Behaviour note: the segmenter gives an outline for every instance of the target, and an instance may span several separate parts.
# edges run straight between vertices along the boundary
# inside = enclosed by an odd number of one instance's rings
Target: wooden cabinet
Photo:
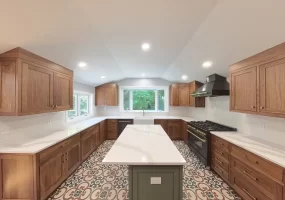
[[[179,106],[189,106],[190,92],[189,84],[187,83],[185,84],[179,84],[178,92],[179,96]]]
[[[211,168],[221,176],[243,199],[282,200],[285,194],[282,194],[284,190],[284,183],[283,183],[285,171],[283,168],[248,151],[235,145],[228,142],[216,136],[212,135],[211,138]]]
[[[181,137],[181,120],[178,120],[174,119],[172,120],[168,120],[168,134],[170,138],[170,139],[175,140],[180,139]]]
[[[15,112],[16,108],[16,93],[12,91],[16,91],[16,62],[15,60],[11,60],[1,61],[1,58],[0,60],[0,115],[11,115]]]
[[[178,84],[171,84],[170,87],[170,106],[179,106],[179,89]]]
[[[70,70],[49,61],[32,53],[20,48],[17,48],[0,55],[0,77],[1,75],[0,84],[0,115],[25,115],[59,111],[72,109],[73,81],[73,72]]]
[[[182,120],[181,121],[181,130],[182,128],[181,133],[181,137],[184,142],[188,144],[188,134],[187,129],[188,127],[187,122],[186,122]]]
[[[205,97],[194,97],[190,95],[203,85],[203,83],[197,81],[193,81],[189,83],[189,94],[190,92],[189,105],[191,107],[205,107]]]
[[[65,158],[65,170],[67,174],[68,175],[69,175],[80,165],[81,161],[81,143],[82,142],[78,141],[74,144],[72,144],[64,154]]]
[[[99,145],[103,143],[106,139],[106,120],[105,120],[101,122],[100,123],[100,135],[99,139],[100,137],[99,141],[100,141]]]
[[[81,133],[81,146],[82,160],[83,160],[87,159],[90,154],[91,154],[93,149],[92,144],[94,144],[95,143],[93,137],[93,133],[91,129],[90,128]]]
[[[154,120],[154,124],[156,124],[161,125],[165,132],[168,133],[168,120],[162,119],[156,119]]]
[[[118,120],[116,119],[108,119],[107,122],[107,139],[113,140],[111,139],[117,139],[118,137]]]
[[[231,111],[278,117],[285,117],[285,46],[285,42],[279,45],[256,55],[234,64],[230,68],[230,76],[231,80],[230,95],[231,106],[230,107]]]
[[[98,106],[117,106],[118,104],[118,85],[116,84],[108,83],[103,85],[102,85],[95,88],[95,105]]]

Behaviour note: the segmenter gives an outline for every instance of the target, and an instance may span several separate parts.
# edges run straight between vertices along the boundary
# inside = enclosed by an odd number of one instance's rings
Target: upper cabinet
[[[230,67],[231,89],[231,107],[231,111],[263,115],[278,117],[285,117],[285,43],[282,44],[265,51],[235,64]]]
[[[26,115],[67,110],[72,109],[73,105],[72,101],[73,91],[73,72],[70,70],[56,64],[21,48],[16,48],[0,55],[0,115],[4,116],[7,115]]]
[[[170,106],[184,106],[189,107],[187,106],[194,107],[205,107],[205,97],[192,97],[191,94],[192,93],[197,89],[203,85],[203,84],[197,81],[194,81],[190,83],[185,83],[171,84],[170,87]]]
[[[107,84],[102,85],[95,88],[95,105],[98,106],[118,106],[118,85],[116,84],[111,83],[107,83]]]

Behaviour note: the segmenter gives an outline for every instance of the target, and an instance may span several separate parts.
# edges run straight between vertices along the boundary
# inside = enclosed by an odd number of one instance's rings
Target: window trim
[[[84,116],[81,116],[77,115],[77,116],[71,119],[70,119],[68,115],[68,111],[66,111],[66,120],[68,123],[71,122],[79,121],[90,117],[93,115],[92,105],[93,99],[94,98],[92,93],[82,91],[74,90],[73,93],[73,95],[79,95],[86,96],[87,94],[88,98],[88,108],[89,112],[88,115]],[[78,115],[80,113],[80,101],[78,101],[79,97],[77,100],[77,109],[78,107],[77,111]]]
[[[161,112],[159,113],[165,112],[169,112],[169,87],[167,86],[144,86],[140,87],[136,86],[122,86],[120,87],[119,88],[119,108],[120,112],[141,112],[144,110],[124,110],[124,95],[123,91],[127,89],[132,90],[136,90],[134,89],[141,90],[155,90],[155,110],[145,110],[145,112]],[[164,106],[165,110],[163,111],[161,111],[157,110],[158,106],[157,102],[158,98],[157,91],[160,90],[164,90]],[[131,100],[130,103],[132,103],[132,92],[130,95]]]

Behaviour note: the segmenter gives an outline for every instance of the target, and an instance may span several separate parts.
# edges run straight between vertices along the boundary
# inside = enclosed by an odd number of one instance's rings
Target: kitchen
[[[135,4],[129,1],[107,3],[89,2],[84,5],[75,0],[66,9],[66,1],[56,4],[52,1],[41,4],[34,1],[19,2],[2,0],[1,4],[5,9],[0,15],[1,22],[6,28],[1,31],[0,42],[0,199],[153,199],[266,199],[285,200],[285,148],[284,144],[285,112],[285,71],[284,60],[285,56],[284,31],[282,25],[284,2],[242,2],[219,1],[169,3],[145,1],[149,8],[149,15],[145,15],[142,2]],[[163,182],[168,178],[157,171],[148,179],[148,175],[137,178],[148,183],[141,186],[131,179],[136,171],[134,163],[140,164],[163,165],[171,163],[178,166],[179,178],[177,183]],[[11,16],[13,10],[23,17]],[[128,151],[122,148],[121,143],[129,146]],[[130,132],[138,135],[134,138],[147,137],[135,140]],[[129,154],[134,147],[136,154]],[[163,150],[168,157],[158,152]],[[142,195],[147,190],[150,196]],[[133,6],[138,12],[131,12]],[[54,14],[50,16],[49,10],[53,10]],[[137,27],[133,31],[127,27]],[[169,165],[166,170],[172,170]]]

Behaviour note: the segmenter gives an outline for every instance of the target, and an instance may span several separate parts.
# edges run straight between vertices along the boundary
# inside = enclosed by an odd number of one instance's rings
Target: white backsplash
[[[98,106],[95,108],[98,116],[141,116],[143,115],[142,112],[120,112],[119,106]],[[146,111],[145,116],[184,116],[184,117],[188,116],[188,111],[187,107],[169,107],[169,112],[147,112]]]
[[[229,111],[229,96],[222,96],[220,97],[216,97],[206,98],[206,108],[189,108],[189,116],[190,116],[199,120],[210,120],[219,123],[237,128],[239,132],[243,132],[259,139],[265,140],[277,144],[284,145],[285,137],[285,119],[281,118],[270,117],[254,115],[238,113]]]

